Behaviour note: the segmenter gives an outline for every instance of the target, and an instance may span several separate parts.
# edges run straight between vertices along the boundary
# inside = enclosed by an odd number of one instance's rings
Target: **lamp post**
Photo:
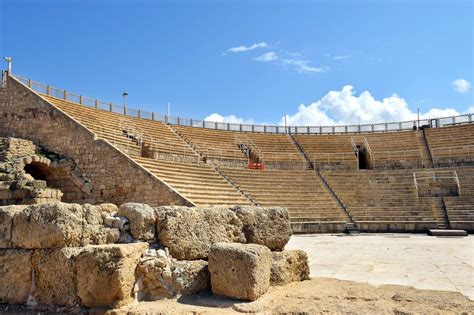
[[[7,70],[10,75],[11,75],[11,66],[13,58],[11,57],[4,57],[4,60],[8,63]]]
[[[126,106],[126,98],[128,95],[128,93],[127,92],[123,92],[122,94],[124,101],[123,99],[123,104],[125,108]]]

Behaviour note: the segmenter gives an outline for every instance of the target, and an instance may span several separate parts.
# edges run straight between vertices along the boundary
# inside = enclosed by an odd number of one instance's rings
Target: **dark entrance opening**
[[[359,169],[369,169],[369,163],[367,153],[365,149],[366,148],[360,148],[362,147],[358,146],[357,145],[358,151]]]
[[[46,181],[50,174],[51,173],[47,170],[47,166],[44,165],[39,163],[33,163],[25,165],[24,169],[26,173],[30,175],[36,180],[42,180]]]

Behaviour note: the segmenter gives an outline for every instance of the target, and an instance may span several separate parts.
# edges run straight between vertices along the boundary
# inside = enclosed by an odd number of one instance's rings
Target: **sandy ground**
[[[209,292],[181,298],[150,302],[142,302],[130,305],[124,308],[109,312],[113,314],[222,314],[251,313],[271,314],[275,313],[306,314],[461,314],[474,314],[474,302],[468,299],[458,292],[452,292],[417,290],[405,286],[385,285],[377,287],[367,284],[328,278],[317,278],[310,280],[271,288],[266,294],[256,301],[252,302],[245,302],[212,296]]]

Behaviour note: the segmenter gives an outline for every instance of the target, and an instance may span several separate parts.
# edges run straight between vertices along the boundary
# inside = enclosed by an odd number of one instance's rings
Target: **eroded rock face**
[[[77,284],[77,292],[82,305],[89,307],[101,306],[105,306],[117,308],[133,301],[133,293],[135,281],[135,270],[142,254],[148,247],[148,243],[135,243],[131,244],[120,244],[86,246],[76,258]]]
[[[288,242],[292,234],[291,226],[287,209],[278,207],[268,208],[253,206],[238,206],[232,208],[232,209],[243,223],[243,231],[248,243],[253,243],[266,246],[272,250],[283,250],[285,246]]]
[[[301,281],[309,279],[309,273],[310,273],[307,254],[301,250],[286,250],[281,252],[272,252],[271,282],[272,285],[283,285],[292,282],[297,281]]]
[[[7,250],[0,250],[0,303],[17,304],[26,304],[31,288],[32,284],[31,251],[12,249]]]
[[[13,218],[15,214],[27,206],[14,205],[10,206],[0,207],[0,248],[11,248],[11,239],[13,223]]]
[[[140,261],[137,272],[142,282],[142,287],[139,296],[139,300],[155,300],[174,297],[180,295],[187,295],[210,289],[210,277],[208,269],[208,264],[205,260],[182,261],[178,261],[174,259],[165,251],[160,249],[153,255],[145,255]]]
[[[211,276],[211,281],[212,293],[242,300],[255,300],[266,292],[270,286],[271,254],[270,250],[266,247],[261,245],[253,244],[223,243],[212,244],[209,255],[209,269]]]
[[[74,247],[82,246],[90,244],[103,244],[116,242],[120,237],[119,230],[107,228],[100,224],[102,220],[100,208],[96,206],[72,204],[60,203],[44,203],[46,204],[32,205],[27,207],[16,213],[13,220],[12,240],[12,246],[19,248],[34,249],[51,248]]]
[[[32,264],[34,269],[35,281],[35,288],[32,295],[37,302],[44,305],[75,306],[79,301],[76,289],[75,258],[83,248],[63,248],[61,249],[53,249],[35,250],[32,259]]]
[[[48,203],[49,204],[32,205],[17,213],[14,218],[12,240],[13,246],[19,248],[35,249],[38,248],[57,248],[71,246],[82,246],[82,232],[83,228],[82,207],[76,204]]]
[[[204,259],[208,257],[210,246],[215,243],[222,242],[236,242],[245,243],[246,239],[242,231],[242,223],[235,213],[228,208],[224,207],[194,208],[192,207],[157,207],[157,228],[159,243],[169,248],[171,255],[175,258],[182,260]]]
[[[118,216],[126,217],[130,223],[130,231],[133,238],[137,240],[152,240],[155,238],[156,226],[156,222],[155,213],[154,209],[149,206],[145,204],[135,203],[125,203],[120,206],[118,210]]]

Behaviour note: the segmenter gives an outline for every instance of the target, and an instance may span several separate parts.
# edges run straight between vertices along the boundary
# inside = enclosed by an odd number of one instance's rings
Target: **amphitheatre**
[[[98,100],[3,71],[0,92],[0,266],[0,313],[49,311],[72,312],[113,310],[112,313],[225,313],[246,312],[269,313],[384,313],[391,314],[436,313],[474,314],[474,246],[472,236],[474,229],[474,114],[399,122],[384,122],[368,125],[328,126],[270,126],[220,123],[162,115]]]

